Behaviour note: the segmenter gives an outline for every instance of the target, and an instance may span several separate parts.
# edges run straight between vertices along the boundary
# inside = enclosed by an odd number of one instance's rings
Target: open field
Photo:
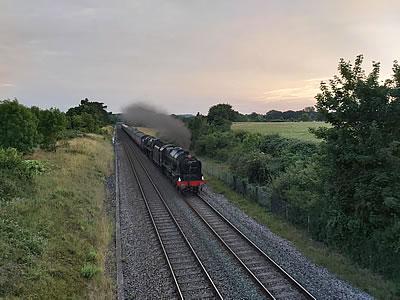
[[[147,127],[137,127],[137,129],[148,135],[150,135],[156,137],[157,135],[157,131],[155,129]]]
[[[317,128],[323,126],[330,126],[324,122],[234,122],[232,126],[232,130],[241,130],[268,135],[274,134],[278,134],[284,137],[289,138],[294,138],[299,139],[305,141],[317,142],[318,140],[313,134],[309,132],[309,128]]]
[[[112,280],[105,271],[105,262],[113,228],[112,223],[105,211],[105,201],[106,197],[105,178],[111,174],[113,167],[113,153],[110,138],[94,134],[61,142],[56,152],[36,151],[29,159],[38,160],[46,164],[46,172],[34,177],[34,191],[27,197],[16,199],[0,207],[0,299],[112,299],[114,294]]]
[[[330,249],[323,244],[312,240],[306,231],[297,228],[269,212],[257,203],[246,198],[231,189],[219,179],[211,176],[206,177],[208,183],[215,192],[223,194],[228,199],[239,208],[258,222],[267,226],[271,231],[284,238],[290,241],[307,257],[315,263],[326,268],[331,272],[336,274],[340,278],[365,291],[378,299],[396,299],[396,283],[390,280],[386,280],[381,276],[358,266],[345,256],[338,253]],[[227,166],[209,161],[206,163],[212,163],[220,165],[222,169]]]

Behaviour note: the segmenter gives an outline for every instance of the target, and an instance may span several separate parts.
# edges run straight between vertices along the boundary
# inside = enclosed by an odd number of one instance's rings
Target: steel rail
[[[158,196],[161,201],[168,212],[169,215],[178,229],[191,252],[194,256],[197,262],[200,266],[202,271],[207,278],[212,288],[218,299],[224,299],[210,276],[201,260],[198,256],[176,219],[166,202],[164,198],[151,177],[147,170],[144,166],[139,157],[137,156],[135,147],[138,147],[131,143],[127,143],[129,148],[132,150],[132,153],[136,160],[140,165],[152,185]],[[156,230],[161,244],[165,255],[166,255],[170,269],[172,273],[180,295],[181,299],[185,299],[182,292],[172,266],[169,260],[169,258],[157,229]],[[151,210],[146,199],[146,206],[151,216],[154,227],[157,228],[157,227],[151,213]],[[132,168],[136,171],[134,171],[137,177],[136,170],[132,162],[130,161]],[[145,198],[143,189],[140,184],[141,193]],[[136,177],[138,182],[140,178]],[[128,140],[132,143],[131,139]]]
[[[176,278],[176,276],[173,270],[170,260],[163,243],[159,232],[157,227],[152,213],[149,207],[148,202],[138,175],[130,156],[124,145],[124,149],[129,161],[132,170],[135,178],[138,184],[139,188],[141,194],[148,212],[153,226],[165,257],[176,287],[178,292],[179,298],[183,300],[184,298],[182,294],[182,292]]]
[[[207,201],[200,195],[197,195],[197,199],[199,199],[214,213],[231,229],[237,234],[271,264],[291,285],[307,299],[316,300],[316,298],[309,292],[297,281],[291,276],[280,266],[241,231],[231,222]],[[193,205],[189,201],[185,201],[189,206],[202,220],[217,237],[222,243],[232,254],[267,294],[271,299],[276,299],[274,295],[268,289],[265,285],[257,276],[246,264],[232,248],[225,242],[224,238],[220,236],[213,227],[209,223]]]

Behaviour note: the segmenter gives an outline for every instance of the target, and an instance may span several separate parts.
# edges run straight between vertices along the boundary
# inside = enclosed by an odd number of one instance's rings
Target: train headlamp
[[[179,182],[181,182],[181,178],[179,176],[178,181]]]

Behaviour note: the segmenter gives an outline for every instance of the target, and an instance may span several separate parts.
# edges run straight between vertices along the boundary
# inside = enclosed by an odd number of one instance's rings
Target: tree
[[[41,142],[41,146],[46,149],[53,150],[55,149],[55,145],[60,133],[66,129],[67,120],[64,113],[60,112],[57,108],[52,108],[48,110],[39,110],[39,118],[38,131],[42,138]]]
[[[267,121],[276,120],[283,120],[283,113],[280,111],[275,110],[271,110],[269,111],[265,114],[265,118]]]
[[[348,251],[364,264],[369,264],[370,260],[380,262],[380,270],[385,269],[390,273],[398,273],[393,266],[400,263],[400,222],[400,151],[400,66],[395,61],[393,79],[381,84],[379,79],[380,63],[373,63],[373,69],[367,76],[362,68],[363,56],[356,57],[354,65],[341,59],[339,65],[339,74],[327,83],[321,83],[321,92],[316,97],[318,110],[332,127],[315,131],[317,136],[324,139],[323,150],[324,158],[320,167],[326,170],[325,180],[327,193],[323,203],[324,211],[321,215],[326,227],[325,239],[347,245]]]
[[[16,99],[12,101],[8,100],[0,101],[0,146],[5,148],[10,147],[15,148],[25,153],[30,152],[38,144],[38,134],[37,130],[38,120],[34,113],[32,113],[30,109],[21,104],[20,105]]]
[[[66,114],[69,119],[70,117],[70,125],[72,129],[82,129],[88,132],[98,132],[101,127],[111,123],[112,119],[112,115],[108,113],[105,109],[107,108],[104,103],[92,101],[92,102],[86,98],[81,101],[80,106],[70,108]],[[80,115],[80,118],[75,117]],[[80,127],[83,126],[83,128]]]
[[[209,110],[207,118],[208,119],[208,123],[214,127],[215,129],[224,131],[229,130],[231,125],[232,121],[235,121],[239,114],[237,111],[233,110],[231,105],[229,104],[219,104],[212,106]]]

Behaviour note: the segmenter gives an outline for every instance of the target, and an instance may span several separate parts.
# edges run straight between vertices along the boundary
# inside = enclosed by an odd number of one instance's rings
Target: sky
[[[65,110],[78,104],[81,98],[105,102],[111,111],[118,112],[133,102],[146,102],[170,113],[206,113],[211,105],[223,102],[232,104],[235,109],[245,113],[256,112],[263,113],[272,109],[285,110],[314,105],[320,82],[336,74],[339,59],[353,60],[357,54],[364,54],[366,69],[374,60],[382,63],[382,79],[390,77],[393,60],[400,60],[400,1],[342,0],[333,1],[261,0],[115,0],[64,0],[0,0],[0,99],[17,98],[21,103],[45,108],[56,107]]]

